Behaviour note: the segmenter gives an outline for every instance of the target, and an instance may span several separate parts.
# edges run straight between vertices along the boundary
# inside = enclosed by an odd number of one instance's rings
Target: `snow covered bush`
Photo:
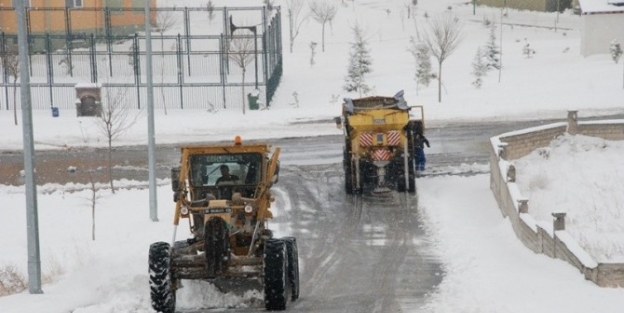
[[[475,55],[472,65],[473,70],[472,73],[475,77],[475,81],[471,82],[476,88],[480,88],[482,85],[482,81],[483,83],[482,77],[486,75],[488,68],[488,64],[486,64],[483,60],[483,56],[481,48],[478,48],[478,49]]]
[[[617,40],[612,40],[611,42],[610,49],[610,53],[612,57],[612,58],[616,64],[620,61],[619,60],[623,53],[623,51],[620,44]]]
[[[364,75],[369,73],[373,70],[371,69],[372,61],[366,39],[364,38],[363,31],[360,26],[356,24],[352,29],[354,36],[354,42],[350,43],[349,62],[347,75],[345,78],[346,85],[345,83],[344,89],[348,92],[358,91],[360,94],[369,92],[370,88],[364,80]]]
[[[4,296],[13,294],[18,293],[26,289],[27,285],[26,279],[24,277],[17,269],[15,266],[9,265],[0,265],[0,296]]]
[[[500,69],[500,49],[497,43],[496,30],[496,24],[492,22],[489,26],[490,32],[487,43],[485,48],[484,55],[487,61],[486,65],[488,69]]]
[[[530,47],[530,44],[526,38],[525,39],[525,44],[523,48],[523,56],[524,54],[526,58],[531,58],[536,52],[535,50]]]
[[[416,72],[414,78],[417,84],[417,92],[420,85],[428,86],[432,80],[436,78],[436,75],[432,71],[431,57],[429,47],[423,42],[417,42],[415,38],[411,36],[410,41],[410,45],[408,50],[413,56],[415,60],[416,66]]]

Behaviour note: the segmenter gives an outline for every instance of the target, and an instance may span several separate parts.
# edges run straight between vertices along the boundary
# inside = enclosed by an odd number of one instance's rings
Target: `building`
[[[513,9],[524,10],[547,12],[553,12],[557,11],[558,6],[560,12],[568,8],[572,8],[573,6],[578,0],[476,0],[477,5],[483,5],[493,7],[505,7]]]
[[[55,35],[78,34],[106,34],[107,27],[114,34],[128,34],[144,28],[144,14],[145,0],[23,0],[29,8],[27,19],[29,32],[34,35],[49,34]],[[0,0],[0,31],[7,35],[15,35],[17,31],[17,17],[14,8],[14,1],[23,1],[21,0]],[[152,8],[156,8],[156,0],[149,0]],[[153,24],[157,15],[153,13],[151,19]]]
[[[581,55],[586,56],[604,53],[609,53],[610,47],[612,40],[616,40],[624,47],[624,0],[579,0],[581,15]]]

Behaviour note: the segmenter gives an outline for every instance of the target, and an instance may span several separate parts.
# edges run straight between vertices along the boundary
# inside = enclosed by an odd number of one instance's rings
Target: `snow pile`
[[[536,220],[552,224],[552,212],[566,212],[566,229],[597,262],[624,262],[624,195],[621,191],[624,187],[624,142],[612,141],[580,135],[571,136],[567,134],[552,141],[549,147],[541,148],[522,158],[515,161],[517,172],[517,183],[523,195],[529,199],[529,212]]]

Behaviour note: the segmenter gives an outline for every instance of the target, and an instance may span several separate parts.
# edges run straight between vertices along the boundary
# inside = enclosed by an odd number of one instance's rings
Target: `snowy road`
[[[459,124],[433,127],[429,127],[426,134],[431,144],[431,148],[426,149],[429,167],[455,166],[465,163],[479,163],[484,164],[488,162],[487,147],[490,137],[515,129],[544,124],[543,120],[520,123],[505,123]],[[104,169],[107,165],[107,150],[102,148],[75,148],[70,150],[45,150],[36,152],[37,184],[54,183],[88,183],[87,169]],[[333,164],[341,162],[343,142],[342,136],[321,136],[317,137],[293,138],[269,140],[271,144],[282,147],[281,163],[285,165],[308,165]],[[114,179],[126,178],[144,181],[148,180],[147,163],[147,146],[125,146],[115,148],[112,157]],[[0,184],[20,185],[24,183],[20,173],[23,168],[23,157],[21,151],[7,151],[0,152]],[[170,168],[179,162],[179,148],[171,145],[158,145],[156,155],[157,178],[167,178],[170,174]],[[98,171],[102,174],[95,178],[104,182],[107,178],[103,171]],[[68,167],[76,167],[76,172],[67,172]]]
[[[293,307],[294,312],[416,312],[425,294],[433,289],[441,279],[440,265],[431,253],[431,246],[423,229],[417,206],[417,198],[413,195],[398,194],[394,193],[386,197],[359,196],[355,197],[344,195],[341,168],[337,165],[324,166],[289,166],[287,172],[281,176],[280,189],[284,203],[277,203],[277,207],[284,208],[275,221],[281,225],[288,225],[283,233],[292,233],[299,239],[302,264],[302,297]]]

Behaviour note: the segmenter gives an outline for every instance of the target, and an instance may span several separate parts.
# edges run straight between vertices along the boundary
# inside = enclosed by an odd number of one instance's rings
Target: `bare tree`
[[[322,52],[326,51],[325,50],[325,25],[333,20],[337,12],[337,6],[332,2],[325,0],[319,1],[315,0],[308,5],[310,9],[312,18],[319,23],[322,27]]]
[[[107,138],[108,144],[108,176],[112,193],[115,193],[112,175],[112,142],[125,132],[135,124],[140,114],[131,115],[128,109],[126,98],[127,89],[122,87],[115,90],[110,89],[106,90],[103,104],[102,105],[102,111],[99,117],[95,122],[98,127]]]
[[[245,102],[245,79],[246,69],[250,63],[254,60],[254,36],[240,36],[232,39],[230,43],[230,49],[229,58],[241,69],[242,73],[242,85],[241,87],[242,91],[243,113],[244,115],[246,113]]]
[[[290,48],[290,52],[293,53],[293,47],[295,39],[298,35],[302,24],[311,16],[308,14],[304,14],[302,17],[301,14],[305,2],[302,0],[287,0],[287,5],[289,21],[289,28]]]
[[[3,69],[7,72],[9,76],[13,77],[13,98],[14,124],[18,126],[17,113],[17,98],[16,94],[17,88],[17,82],[19,75],[20,70],[18,53],[14,50],[10,49],[0,55],[1,62]]]
[[[99,189],[96,185],[93,175],[93,170],[89,170],[88,173],[91,193],[88,199],[89,203],[91,207],[92,219],[92,227],[91,231],[92,241],[95,241],[96,237],[95,238],[96,220],[95,214],[96,212],[96,206],[98,202],[101,197],[98,193]]]
[[[174,16],[172,11],[158,11],[156,22],[156,31],[160,34],[161,42],[161,85],[165,84],[164,83],[165,67],[164,42],[164,33],[171,29],[176,24],[176,20]],[[165,115],[167,115],[167,112],[165,96],[164,87],[160,88],[164,111]]]
[[[214,12],[215,6],[212,0],[209,0],[207,4],[208,18],[210,23],[214,18]]]
[[[427,33],[425,36],[425,42],[429,47],[432,54],[438,61],[438,101],[441,102],[442,74],[442,66],[444,61],[454,52],[461,42],[463,38],[461,32],[462,28],[462,24],[454,14],[447,12],[434,17],[429,22],[429,28]]]

